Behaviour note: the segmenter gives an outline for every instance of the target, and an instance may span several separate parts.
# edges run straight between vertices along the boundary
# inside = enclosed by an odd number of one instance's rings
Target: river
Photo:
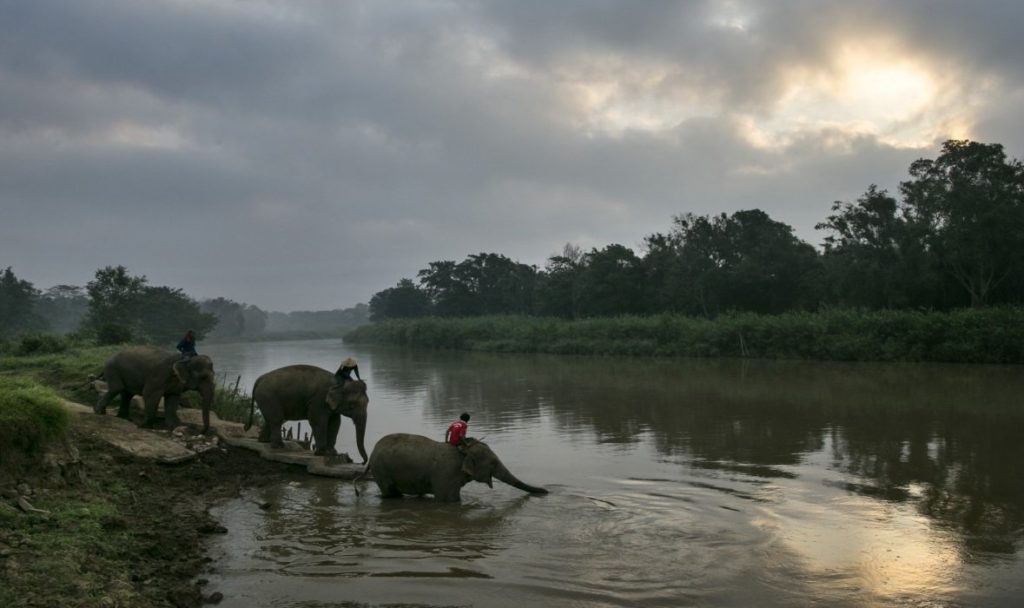
[[[213,540],[215,567],[207,590],[224,592],[226,607],[429,606],[1018,606],[1024,603],[1024,370],[1020,367],[708,360],[655,360],[433,352],[347,346],[338,340],[205,345],[219,373],[248,387],[262,373],[286,364],[310,363],[333,371],[344,356],[356,356],[370,395],[367,450],[384,434],[407,431],[442,439],[447,425],[464,411],[471,413],[470,435],[483,438],[520,480],[550,489],[547,496],[529,496],[502,483],[466,485],[461,504],[437,504],[425,499],[381,500],[372,481],[357,498],[350,483],[314,476],[280,487],[256,489],[213,510],[229,532]],[[344,418],[337,449],[356,455],[352,423]]]

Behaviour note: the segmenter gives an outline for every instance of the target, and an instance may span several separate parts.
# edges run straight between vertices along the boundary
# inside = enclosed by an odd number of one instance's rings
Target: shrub
[[[59,334],[39,333],[32,332],[21,335],[18,344],[13,352],[18,356],[27,356],[41,354],[53,354],[66,352],[71,346],[71,341]]]
[[[246,423],[249,416],[251,401],[250,396],[240,386],[240,376],[232,385],[225,380],[215,389],[214,398],[211,409],[223,420]],[[254,425],[258,425],[261,418],[260,411],[256,407]]]
[[[15,376],[0,377],[0,452],[14,447],[26,452],[35,452],[48,441],[62,436],[67,430],[70,424],[70,414],[63,407],[60,399],[54,391],[27,378]]]
[[[123,344],[132,342],[135,338],[133,330],[129,327],[124,325],[113,323],[107,323],[102,325],[97,329],[96,338],[97,344],[102,345],[112,345]]]

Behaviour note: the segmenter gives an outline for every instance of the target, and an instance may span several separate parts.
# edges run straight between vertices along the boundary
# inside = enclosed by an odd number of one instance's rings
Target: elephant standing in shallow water
[[[209,412],[213,401],[215,389],[215,376],[211,359],[203,354],[184,359],[179,355],[148,346],[138,346],[125,349],[113,355],[106,362],[102,376],[109,390],[99,398],[93,410],[98,414],[105,414],[107,406],[115,396],[121,395],[118,417],[129,419],[131,399],[136,395],[142,395],[145,403],[145,418],[143,426],[150,427],[155,426],[157,409],[160,399],[164,398],[165,424],[169,429],[181,425],[177,415],[178,404],[182,393],[188,390],[196,390],[200,393],[204,434],[209,430]]]
[[[466,437],[462,446],[457,447],[444,442],[435,441],[424,436],[400,433],[387,435],[380,439],[375,446],[366,468],[373,476],[384,498],[399,497],[403,495],[418,495],[433,494],[435,500],[443,502],[456,502],[461,500],[461,488],[470,481],[479,481],[492,487],[492,477],[521,490],[534,494],[547,494],[546,489],[529,485],[516,478],[484,442]]]
[[[364,464],[367,460],[364,442],[367,418],[368,399],[366,383],[360,380],[339,381],[335,374],[321,368],[309,365],[293,365],[276,369],[261,375],[256,381],[253,388],[249,420],[245,427],[248,431],[253,422],[254,406],[258,404],[264,419],[259,438],[260,442],[270,442],[273,447],[282,447],[281,425],[287,420],[308,420],[311,427],[317,455],[329,455],[335,453],[334,447],[340,427],[340,416],[344,415],[352,419],[355,426],[357,448]]]

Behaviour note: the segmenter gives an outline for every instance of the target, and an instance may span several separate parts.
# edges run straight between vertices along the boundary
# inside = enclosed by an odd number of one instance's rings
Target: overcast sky
[[[835,200],[854,200],[873,183],[894,192],[913,159],[937,156],[942,141],[954,137],[1002,143],[1011,157],[1024,158],[1024,1],[615,1],[592,0],[417,1],[0,0],[0,264],[43,289],[61,283],[84,285],[101,266],[123,264],[155,285],[178,286],[197,299],[221,296],[280,311],[341,308],[357,304],[435,261],[491,251],[540,267],[568,241],[587,249],[619,242],[637,250],[645,235],[668,231],[676,213],[707,214],[761,208],[817,247],[825,236],[813,229]]]

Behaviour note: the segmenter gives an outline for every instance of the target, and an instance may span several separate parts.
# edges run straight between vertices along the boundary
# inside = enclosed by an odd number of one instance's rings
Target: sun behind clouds
[[[747,122],[751,141],[764,147],[782,144],[794,137],[817,131],[873,136],[883,143],[900,147],[916,147],[928,145],[940,137],[966,137],[970,121],[965,113],[970,104],[961,98],[949,75],[941,73],[928,62],[902,53],[891,45],[844,45],[839,47],[827,63],[796,66],[787,70],[784,91],[767,115]]]

